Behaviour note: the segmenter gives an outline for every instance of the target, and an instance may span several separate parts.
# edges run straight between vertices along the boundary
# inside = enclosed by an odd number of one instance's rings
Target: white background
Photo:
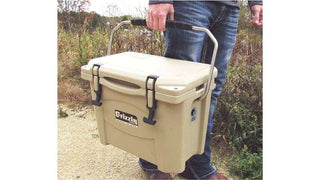
[[[39,0],[32,1],[2,1],[1,12],[0,42],[1,46],[1,85],[0,100],[1,104],[0,129],[0,157],[1,179],[57,179],[57,25],[56,2]],[[319,81],[319,44],[320,40],[319,36],[318,15],[319,7],[317,1],[273,1],[269,0],[264,2],[264,53],[263,100],[264,142],[263,146],[264,154],[264,179],[314,179],[318,178],[319,145],[319,108],[320,94]]]
[[[94,11],[100,14],[101,15],[108,15],[107,8],[108,5],[110,4],[115,5],[119,8],[119,12],[115,15],[119,15],[120,16],[125,14],[138,15],[136,9],[145,10],[143,9],[148,7],[148,0],[90,0],[90,6],[89,11]]]

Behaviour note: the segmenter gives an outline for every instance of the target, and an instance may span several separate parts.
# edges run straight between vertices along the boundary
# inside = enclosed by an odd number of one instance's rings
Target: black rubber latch
[[[157,107],[157,103],[155,99],[155,85],[156,81],[159,76],[153,75],[149,75],[146,80],[146,106],[149,111],[149,113],[148,117],[144,117],[143,120],[146,124],[147,123],[151,125],[153,125],[157,122],[153,120],[154,115]],[[148,91],[152,91],[152,103],[151,107],[148,106]],[[149,89],[148,87],[148,83],[149,79],[153,79],[152,89]]]
[[[102,87],[99,81],[100,80],[99,75],[99,70],[101,65],[99,64],[94,64],[92,68],[93,85],[93,89],[96,95],[96,99],[95,100],[91,100],[92,105],[99,106],[100,106],[103,104],[99,101],[101,100],[102,88]],[[99,77],[97,78],[98,88],[99,89],[95,90],[94,83],[94,76],[95,76]],[[97,75],[94,75],[93,71],[95,66],[96,68],[97,66]]]

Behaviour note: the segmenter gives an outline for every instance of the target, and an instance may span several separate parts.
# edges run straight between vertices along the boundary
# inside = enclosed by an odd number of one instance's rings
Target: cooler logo
[[[115,119],[118,121],[134,127],[138,127],[138,120],[136,116],[131,114],[127,113],[117,110],[115,110]]]

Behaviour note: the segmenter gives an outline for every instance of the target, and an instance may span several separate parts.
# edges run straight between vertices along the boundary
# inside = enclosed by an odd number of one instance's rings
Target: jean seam
[[[189,167],[194,177],[197,177],[195,178],[200,179],[198,175],[197,176],[197,172],[196,174],[194,170],[192,167],[189,162],[187,164]]]
[[[214,28],[216,25],[216,24],[220,22],[225,14],[226,10],[226,6],[222,6],[222,9],[218,15],[215,20],[212,24],[213,25],[209,26],[209,30],[211,31],[211,29],[214,30]],[[213,34],[213,31],[212,32]]]
[[[139,166],[146,172],[151,173],[153,172],[157,172],[159,170],[157,169],[151,169],[143,167],[143,166],[139,160],[138,162]]]
[[[220,22],[223,18],[226,12],[226,6],[223,6],[222,9],[217,18],[216,23]]]
[[[187,165],[190,169],[194,177],[198,179],[203,179],[203,178],[213,174],[217,174],[215,172],[217,171],[215,169],[204,175],[200,176],[196,173],[194,169],[188,161],[187,164]]]
[[[202,54],[200,62],[202,63],[206,63],[207,60],[205,59],[206,57],[207,49],[207,45],[208,37],[209,36],[205,35],[204,43],[202,51]]]
[[[199,178],[202,179],[205,177],[208,177],[210,175],[215,174],[215,171],[211,171],[211,172],[204,175]]]

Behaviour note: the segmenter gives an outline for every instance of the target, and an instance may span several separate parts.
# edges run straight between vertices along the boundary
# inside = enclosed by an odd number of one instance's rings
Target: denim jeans
[[[200,155],[193,155],[186,163],[186,168],[181,174],[183,177],[193,179],[200,179],[207,178],[217,173],[210,163],[211,150],[210,145],[211,136],[210,135],[213,125],[213,116],[217,103],[217,98],[221,92],[225,79],[227,71],[227,65],[232,53],[236,38],[238,22],[238,17],[239,9],[236,7],[227,6],[218,2],[210,1],[174,1],[174,8],[175,12],[174,17],[175,20],[189,23],[193,25],[208,28],[218,41],[218,50],[215,63],[215,66],[218,70],[218,75],[215,80],[216,86],[212,93],[206,137],[205,148],[204,153]],[[174,58],[206,63],[210,64],[213,51],[213,44],[208,36],[204,32],[196,31],[181,30],[168,28],[165,33],[166,43],[166,50],[164,56]],[[153,172],[157,171],[157,166],[140,158],[139,163],[143,170],[147,172]]]

